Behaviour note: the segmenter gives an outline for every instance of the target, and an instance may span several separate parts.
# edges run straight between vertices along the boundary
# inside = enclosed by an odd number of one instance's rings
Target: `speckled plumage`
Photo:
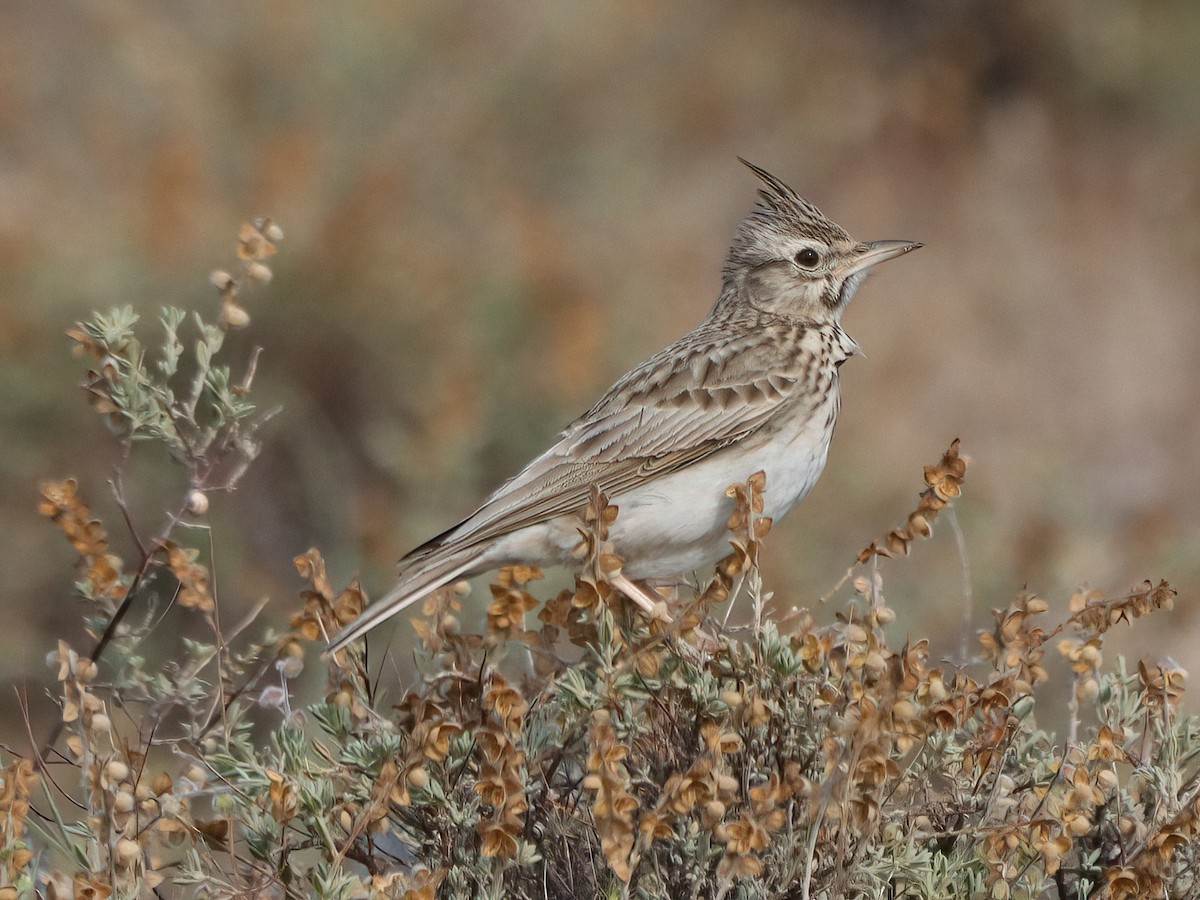
[[[822,470],[839,407],[838,368],[858,348],[840,326],[841,313],[871,266],[921,246],[896,240],[861,244],[775,177],[746,162],[763,183],[758,206],[739,224],[723,269],[722,291],[708,317],[695,329],[621,377],[591,409],[564,429],[555,444],[492,494],[470,517],[402,558],[397,586],[333,639],[330,650],[340,648],[435,589],[455,579],[520,562],[546,565],[569,563],[591,484],[597,485],[620,510],[610,535],[627,579],[667,579],[710,565],[728,551],[726,523],[732,505],[724,489],[761,470],[766,472],[765,515],[778,519],[806,494]]]

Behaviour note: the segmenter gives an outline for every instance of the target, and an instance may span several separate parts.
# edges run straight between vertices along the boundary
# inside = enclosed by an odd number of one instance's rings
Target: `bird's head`
[[[749,305],[764,312],[796,318],[836,322],[873,265],[920,248],[922,243],[898,240],[859,242],[781,181],[759,167],[741,159],[766,186],[758,191],[760,202],[738,227],[723,268],[723,301]]]

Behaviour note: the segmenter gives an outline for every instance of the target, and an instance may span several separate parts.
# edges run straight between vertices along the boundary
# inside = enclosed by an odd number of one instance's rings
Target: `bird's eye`
[[[820,262],[820,257],[817,251],[811,248],[804,248],[797,253],[795,257],[796,263],[805,268],[813,268]]]

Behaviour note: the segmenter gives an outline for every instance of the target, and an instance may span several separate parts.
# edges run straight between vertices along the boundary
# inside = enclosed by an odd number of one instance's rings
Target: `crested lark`
[[[822,471],[840,403],[837,368],[859,348],[839,325],[844,309],[873,266],[923,246],[911,241],[858,242],[774,176],[746,162],[763,184],[756,208],[739,224],[723,268],[722,291],[707,318],[696,328],[619,379],[593,408],[568,426],[553,445],[502,486],[465,520],[402,558],[398,584],[332,640],[329,650],[339,649],[434,590],[454,580],[514,563],[570,564],[590,486],[596,484],[620,510],[609,536],[624,565],[617,586],[650,611],[652,599],[629,579],[666,579],[709,566],[728,552],[727,520],[734,504],[724,491],[762,469],[766,474],[763,514],[777,520],[805,496]]]

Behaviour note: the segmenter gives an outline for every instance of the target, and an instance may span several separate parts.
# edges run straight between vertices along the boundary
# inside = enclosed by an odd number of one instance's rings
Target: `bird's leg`
[[[609,582],[627,597],[638,605],[651,617],[661,619],[669,624],[672,620],[666,610],[664,599],[648,586],[644,588],[636,584],[622,573],[618,572],[608,576]]]
[[[652,590],[671,606],[673,605],[676,609],[680,609],[680,588],[685,584],[675,577],[671,579],[647,579],[645,582],[648,588]],[[724,646],[721,638],[708,632],[697,624],[688,630],[694,636],[695,648],[703,652],[712,652]],[[684,646],[691,646],[685,642]]]

